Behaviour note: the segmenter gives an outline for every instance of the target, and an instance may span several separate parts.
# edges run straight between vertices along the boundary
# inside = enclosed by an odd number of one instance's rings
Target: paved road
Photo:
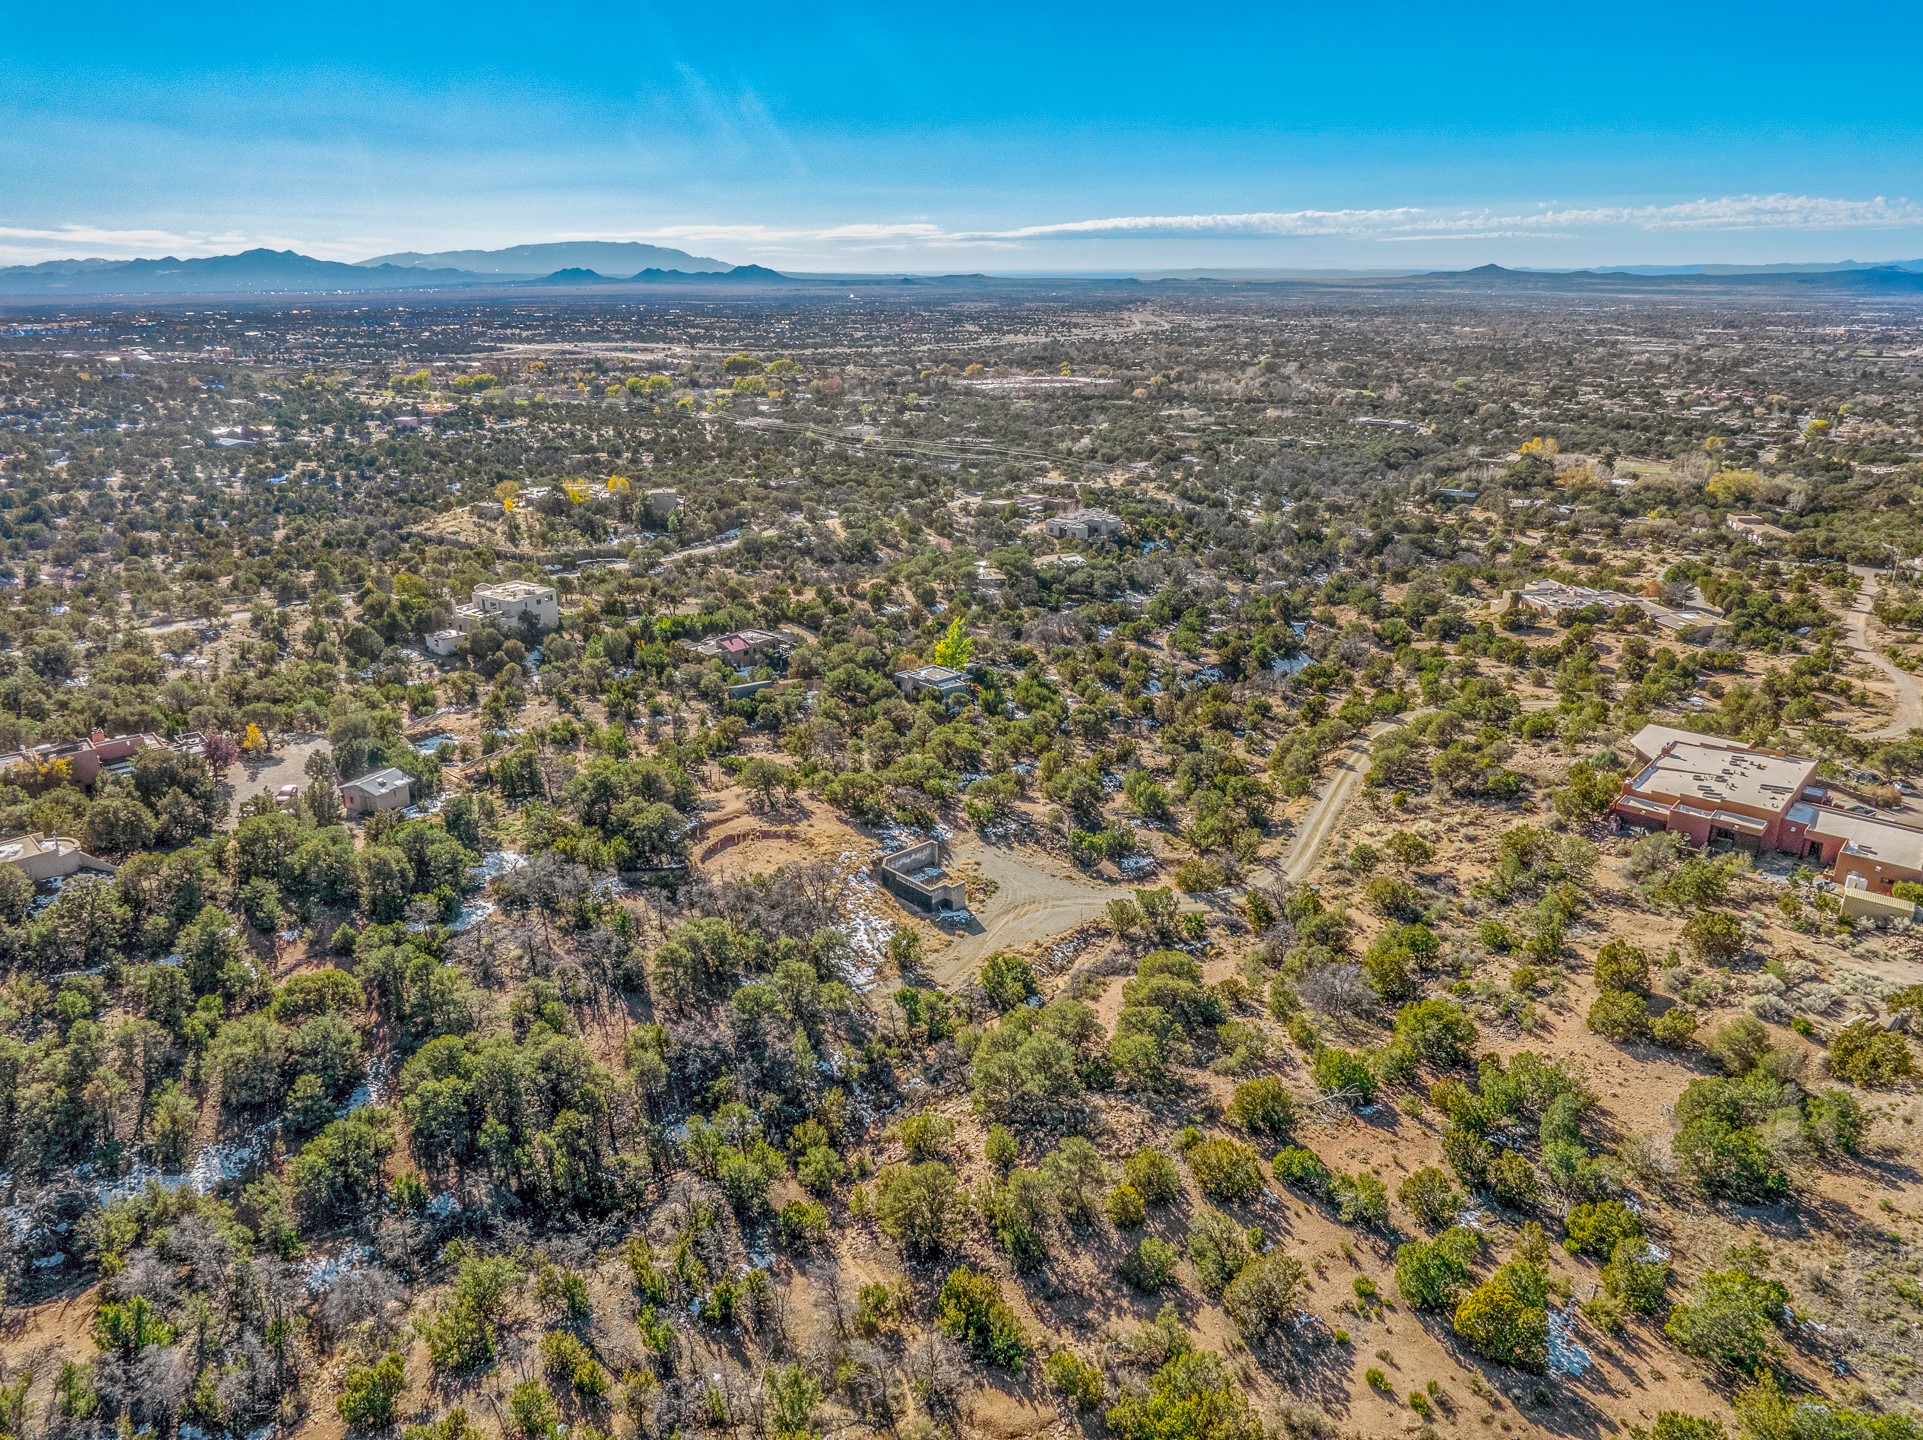
[[[1896,711],[1891,721],[1882,727],[1863,732],[1862,739],[1903,738],[1914,728],[1923,727],[1923,697],[1915,677],[1897,666],[1873,647],[1869,639],[1868,626],[1873,617],[1872,607],[1881,587],[1881,574],[1870,567],[1852,566],[1850,571],[1865,582],[1843,615],[1849,641],[1858,656],[1891,683],[1896,693]]]

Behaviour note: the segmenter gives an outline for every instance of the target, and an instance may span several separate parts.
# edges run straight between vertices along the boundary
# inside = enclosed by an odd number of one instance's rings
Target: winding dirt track
[[[1869,567],[1852,566],[1850,571],[1865,582],[1843,614],[1848,639],[1859,658],[1888,680],[1895,690],[1896,710],[1891,722],[1879,728],[1862,733],[1865,739],[1889,739],[1906,737],[1912,729],[1923,727],[1923,697],[1915,677],[1895,665],[1873,647],[1869,639],[1868,628],[1873,616],[1872,607],[1881,587],[1881,574]]]

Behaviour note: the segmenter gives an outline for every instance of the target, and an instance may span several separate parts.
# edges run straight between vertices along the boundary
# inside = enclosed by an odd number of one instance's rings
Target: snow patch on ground
[[[149,1165],[136,1165],[125,1176],[103,1180],[94,1188],[94,1202],[102,1206],[140,1195],[150,1182],[170,1191],[185,1187],[198,1194],[207,1194],[226,1183],[236,1180],[261,1163],[267,1152],[274,1128],[271,1124],[260,1127],[247,1137],[204,1146],[184,1173],[167,1173]]]
[[[859,992],[872,988],[888,955],[888,943],[898,928],[888,912],[893,904],[868,872],[869,859],[850,849],[836,856],[833,888],[844,919],[844,928],[854,960],[851,982]]]
[[[1576,1321],[1567,1309],[1551,1308],[1548,1312],[1547,1370],[1552,1374],[1573,1377],[1582,1376],[1593,1363],[1591,1352],[1575,1338]]]
[[[353,1243],[334,1255],[318,1255],[309,1260],[304,1269],[304,1280],[310,1294],[320,1294],[349,1275],[365,1268],[370,1258],[369,1248],[363,1243]]]

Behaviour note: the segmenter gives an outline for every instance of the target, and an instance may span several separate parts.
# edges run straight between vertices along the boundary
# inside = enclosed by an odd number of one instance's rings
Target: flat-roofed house
[[[1721,842],[1752,850],[1802,850],[1789,831],[1789,812],[1816,778],[1817,761],[1698,739],[1670,740],[1638,773],[1626,779],[1615,805],[1616,813],[1633,822],[1686,834],[1697,843]]]
[[[1515,592],[1515,598],[1523,606],[1551,618],[1594,607],[1612,611],[1635,604],[1635,599],[1619,592],[1569,584],[1551,579],[1539,579],[1528,582]]]
[[[340,784],[340,792],[346,814],[351,817],[407,807],[411,802],[411,777],[397,768],[390,767]]]
[[[1754,544],[1775,544],[1790,538],[1790,532],[1767,521],[1763,517],[1753,514],[1731,514],[1726,517],[1726,526]]]
[[[1629,741],[1643,768],[1625,781],[1611,811],[1632,825],[1681,833],[1700,843],[1792,855],[1827,869],[1837,884],[1885,896],[1896,881],[1923,881],[1923,830],[1872,813],[1860,814],[1828,804],[1829,788],[1817,779],[1817,761],[1658,725],[1648,725]]]
[[[0,839],[0,864],[12,866],[36,883],[67,877],[81,870],[93,870],[113,875],[115,866],[86,853],[77,839],[61,836],[44,836],[30,833]]]
[[[557,591],[553,587],[525,581],[504,581],[476,586],[472,592],[471,604],[455,607],[455,628],[465,633],[489,624],[501,629],[514,629],[529,615],[541,629],[556,629],[560,623]]]
[[[924,694],[933,693],[939,696],[945,704],[965,696],[969,685],[965,676],[952,668],[930,664],[897,673],[894,678],[904,697],[913,700]]]
[[[1923,832],[1874,815],[1856,815],[1825,806],[1804,803],[1793,806],[1790,813],[1794,836],[1803,842],[1802,855],[1829,868],[1833,878],[1846,887],[1859,887],[1885,895],[1896,881],[1923,881]]]
[[[109,736],[96,728],[90,735],[79,740],[47,744],[0,756],[0,774],[21,765],[37,770],[45,770],[57,764],[64,764],[73,784],[90,789],[104,769],[126,774],[138,750],[164,743],[157,735],[142,733]]]
[[[705,657],[719,659],[737,668],[749,668],[767,661],[784,657],[792,647],[792,641],[785,635],[751,628],[687,643],[688,648]]]
[[[1047,518],[1044,522],[1044,532],[1054,539],[1068,538],[1086,540],[1120,532],[1124,528],[1121,518],[1106,510],[1092,509]]]

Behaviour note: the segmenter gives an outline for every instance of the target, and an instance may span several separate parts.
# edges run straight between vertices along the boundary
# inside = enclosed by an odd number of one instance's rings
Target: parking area
[[[318,734],[285,736],[276,750],[262,761],[252,762],[246,757],[237,762],[228,775],[228,784],[231,788],[234,813],[247,798],[263,793],[271,796],[283,785],[307,786],[305,764],[311,754],[326,747],[325,737]],[[236,822],[231,812],[228,822],[230,828]]]

